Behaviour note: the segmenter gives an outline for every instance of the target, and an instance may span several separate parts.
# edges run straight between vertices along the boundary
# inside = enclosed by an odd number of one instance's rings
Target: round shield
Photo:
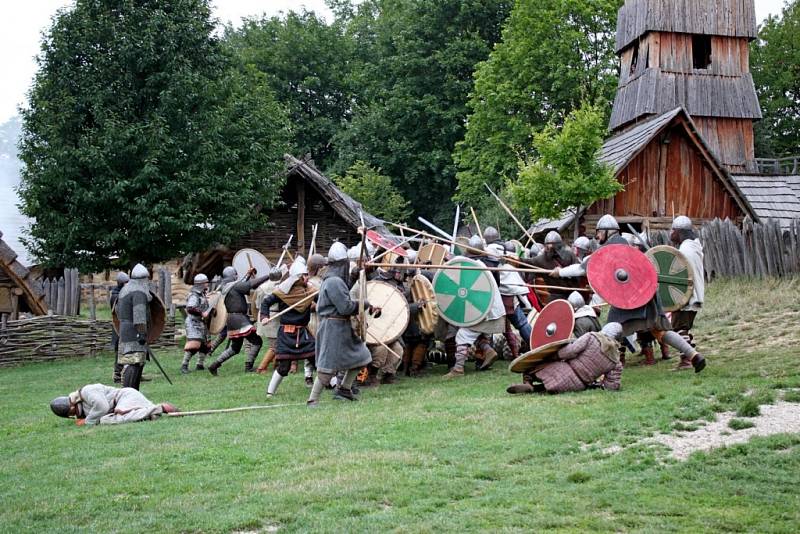
[[[539,311],[534,308],[528,313],[527,318],[528,324],[532,325],[534,322],[539,313]]]
[[[555,341],[539,347],[520,356],[511,362],[509,366],[509,372],[524,373],[537,363],[547,359],[555,354],[564,346],[570,343],[573,339],[569,338],[563,340]]]
[[[687,258],[676,248],[666,245],[660,245],[649,249],[646,253],[656,270],[658,283],[658,294],[664,310],[668,312],[678,311],[688,304],[692,296],[694,283],[693,270]]]
[[[233,258],[232,266],[236,269],[238,277],[242,277],[251,267],[255,268],[257,272],[256,276],[263,276],[270,273],[271,265],[264,255],[254,249],[246,248],[238,251]]]
[[[415,275],[411,282],[410,288],[414,302],[425,301],[425,307],[421,308],[417,316],[417,320],[421,331],[427,335],[433,334],[439,317],[436,305],[436,300],[433,286],[426,276],[420,275]]]
[[[149,303],[150,321],[147,342],[152,343],[157,341],[163,331],[166,321],[166,310],[164,305],[160,298],[152,290],[150,293],[152,298]],[[112,324],[115,332],[119,333],[120,324],[115,305],[112,311]]]
[[[469,238],[464,236],[457,236],[455,240],[456,245],[454,247],[454,254],[459,255],[463,255],[469,253]]]
[[[429,243],[424,245],[419,249],[417,257],[417,263],[423,265],[427,264],[434,265],[442,265],[445,263],[448,253],[447,248],[438,243]]]
[[[369,229],[366,234],[366,238],[376,246],[387,250],[391,250],[393,254],[405,257],[407,256],[407,252],[396,243],[384,237],[377,232]]]
[[[532,325],[532,329],[530,341],[530,346],[532,350],[552,343],[558,341],[569,339],[573,332],[574,324],[574,313],[571,304],[565,300],[555,300],[546,305],[537,316]]]
[[[401,336],[408,326],[410,317],[408,303],[403,293],[394,286],[383,281],[373,280],[366,283],[366,300],[371,306],[381,308],[381,314],[378,318],[366,313],[366,343],[370,345],[391,344]]]
[[[209,294],[209,304],[211,311],[209,315],[209,324],[208,329],[211,334],[216,335],[220,333],[225,326],[227,321],[227,312],[221,292],[217,291]]]
[[[469,258],[458,256],[447,262],[446,266],[466,267],[471,270],[441,270],[435,275],[433,283],[438,312],[448,323],[458,327],[469,327],[480,323],[487,315],[491,308],[493,296],[497,289],[496,283],[490,271],[476,269],[486,269],[483,264]]]
[[[590,256],[587,269],[587,278],[592,289],[613,307],[625,310],[632,310],[643,306],[651,300],[656,292],[658,284],[656,271],[653,265],[644,253],[630,245],[605,245]]]

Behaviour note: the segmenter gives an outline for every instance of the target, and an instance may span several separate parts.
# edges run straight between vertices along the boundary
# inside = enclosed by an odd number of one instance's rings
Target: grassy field
[[[669,372],[672,363],[626,369],[620,393],[594,391],[551,397],[506,395],[504,387],[518,379],[502,366],[455,382],[443,382],[444,367],[435,368],[430,376],[367,392],[359,403],[335,403],[327,391],[318,410],[295,406],[256,412],[177,419],[104,428],[78,427],[49,413],[48,401],[81,385],[110,379],[111,357],[0,369],[0,427],[2,442],[0,530],[4,532],[317,532],[566,531],[797,532],[800,528],[800,435],[779,435],[692,456],[686,463],[668,459],[663,448],[636,444],[653,433],[683,430],[724,410],[751,411],[753,401],[772,403],[779,389],[800,387],[799,351],[800,281],[763,283],[719,282],[710,285],[707,308],[698,320],[697,338],[710,363],[703,374]],[[143,384],[143,392],[156,402],[169,400],[183,409],[221,408],[265,403],[265,377],[242,374],[243,355],[227,362],[216,379],[206,373],[178,374],[179,351],[159,354],[176,384],[169,387],[150,363],[145,372],[155,380]],[[298,374],[285,381],[273,403],[303,403],[308,392]],[[621,446],[619,454],[606,449]]]

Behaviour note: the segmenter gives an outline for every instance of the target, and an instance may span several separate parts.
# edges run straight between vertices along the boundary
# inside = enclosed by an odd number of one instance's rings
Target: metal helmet
[[[361,251],[361,247],[360,245],[356,245],[347,250],[347,258],[352,261],[357,261],[360,257]]]
[[[591,242],[588,238],[584,236],[580,236],[574,241],[573,246],[577,249],[587,252],[592,251]]]
[[[131,279],[149,279],[149,273],[146,267],[139,263],[132,269],[131,274]]]
[[[376,251],[376,247],[375,246],[371,241],[367,240],[365,242],[365,247],[366,253],[369,257],[370,256],[374,255]]]
[[[270,270],[269,275],[269,280],[275,282],[280,281],[282,277],[282,275],[281,270],[277,267],[273,266]]]
[[[517,252],[517,248],[515,244],[514,243],[510,241],[506,241],[504,244],[505,251],[508,252],[515,253]]]
[[[505,256],[505,248],[502,244],[493,243],[486,246],[486,251],[490,257],[497,258],[497,259],[501,258]]]
[[[693,230],[693,224],[690,218],[686,216],[678,216],[673,221],[671,229],[674,230]]]
[[[290,276],[299,276],[308,274],[308,270],[305,262],[303,261],[301,262],[298,257],[292,264],[289,271]]]
[[[207,283],[209,282],[209,280],[205,274],[200,273],[195,276],[192,282],[196,285]]]
[[[485,229],[483,234],[483,238],[486,243],[491,243],[500,240],[500,234],[496,228],[490,226]]]
[[[314,253],[310,256],[307,262],[307,266],[309,271],[314,270],[318,270],[324,266],[325,266],[326,260],[322,255]]]
[[[599,219],[596,229],[599,230],[619,230],[620,228],[618,223],[616,219],[612,215],[606,214]]]
[[[116,279],[117,283],[124,284],[128,282],[130,278],[129,277],[125,272],[119,272],[116,277]]]
[[[328,255],[328,261],[333,262],[342,261],[348,259],[348,251],[346,246],[342,243],[337,241],[333,243],[329,250]]]
[[[239,275],[238,274],[235,268],[231,266],[229,266],[224,268],[222,274],[223,278],[235,278]]]
[[[411,264],[415,263],[418,255],[416,250],[410,249],[408,251],[407,249],[407,254],[408,262]]]
[[[623,329],[621,324],[616,322],[609,322],[602,328],[601,333],[609,337],[617,340],[622,337]]]
[[[550,244],[559,245],[563,243],[562,237],[558,232],[554,231],[550,231],[546,236],[544,241],[545,245]]]
[[[573,291],[568,298],[569,303],[573,306],[573,310],[577,310],[585,305],[585,301],[583,296],[577,291]]]
[[[479,235],[475,235],[471,236],[468,242],[468,246],[471,248],[483,250],[483,241]]]
[[[60,417],[66,418],[70,417],[69,413],[71,405],[70,400],[68,396],[60,396],[53,399],[50,403],[50,407],[54,414]]]

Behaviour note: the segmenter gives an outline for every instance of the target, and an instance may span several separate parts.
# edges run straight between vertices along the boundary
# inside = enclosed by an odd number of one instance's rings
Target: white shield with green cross
[[[434,276],[433,285],[438,309],[441,316],[449,323],[458,327],[469,327],[480,323],[487,315],[491,308],[493,295],[496,290],[496,284],[491,272],[484,270],[485,266],[479,262],[465,257],[456,257],[446,263],[445,267],[458,267],[464,269],[442,269]]]

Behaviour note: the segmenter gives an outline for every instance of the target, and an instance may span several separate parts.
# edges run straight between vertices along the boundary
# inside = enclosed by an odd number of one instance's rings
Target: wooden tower
[[[749,42],[757,37],[754,0],[627,0],[618,15],[616,49],[621,61],[620,80],[610,123],[611,132],[619,133],[644,120],[682,106],[692,118],[704,140],[721,163],[731,172],[755,171],[753,121],[761,119],[761,111],[749,67]]]

